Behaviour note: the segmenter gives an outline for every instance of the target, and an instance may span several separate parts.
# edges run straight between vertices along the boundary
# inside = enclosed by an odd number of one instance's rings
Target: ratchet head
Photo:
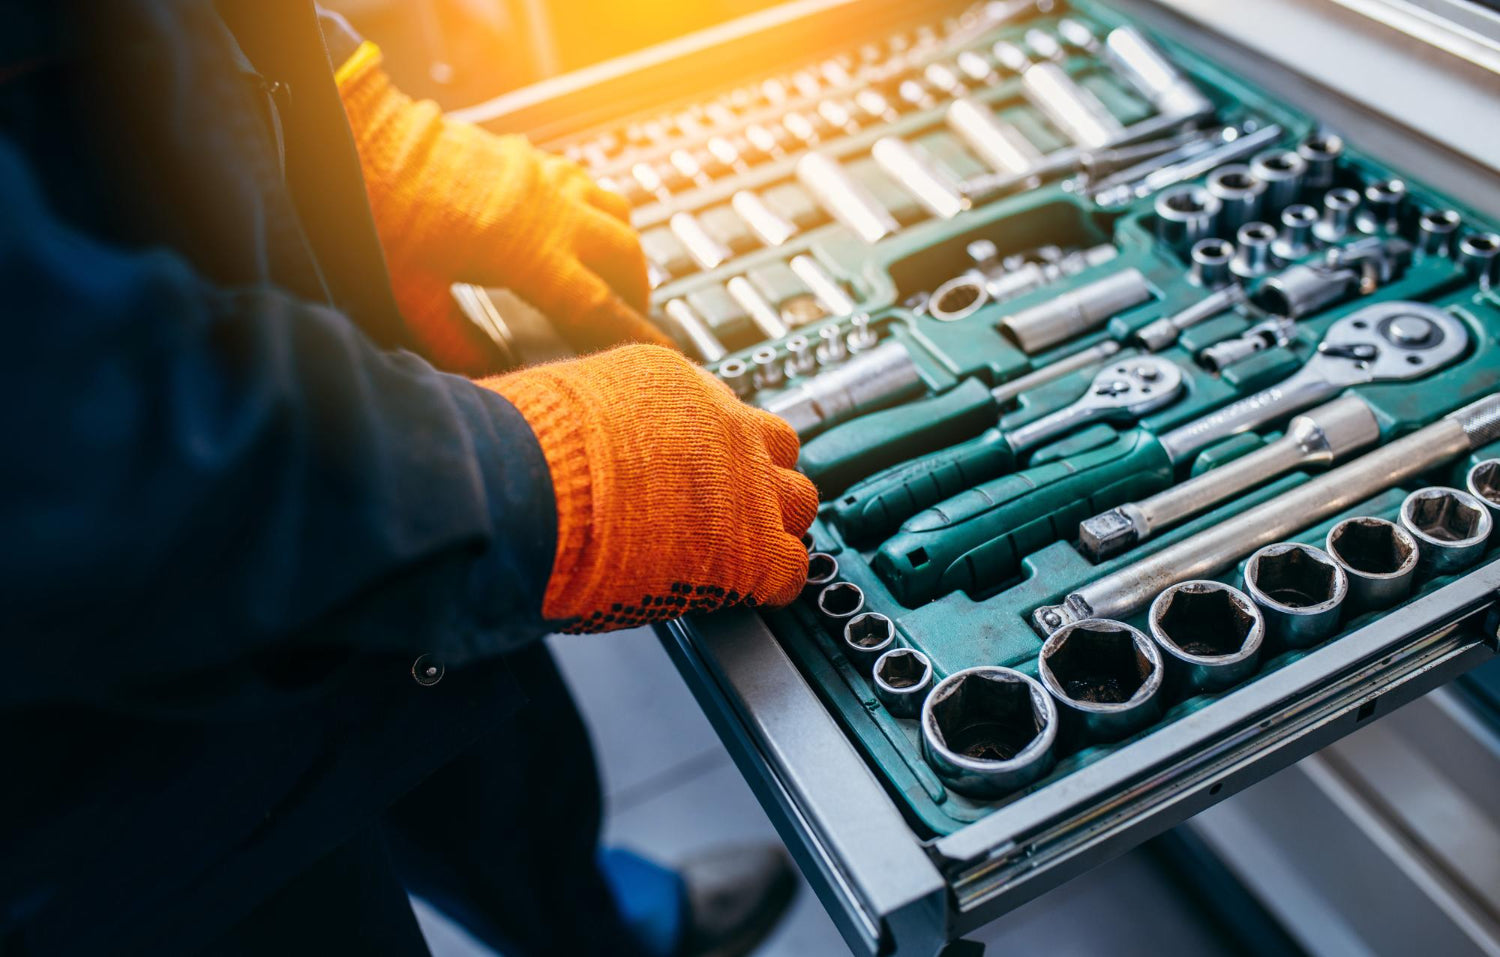
[[[1306,367],[1333,384],[1341,387],[1372,382],[1408,380],[1421,377],[1458,359],[1467,350],[1469,335],[1464,324],[1443,310],[1424,303],[1397,300],[1370,305],[1347,316],[1331,325]]]
[[[1160,356],[1143,355],[1129,358],[1110,364],[1097,374],[1088,391],[1079,401],[1079,405],[1088,407],[1096,417],[1104,420],[1133,421],[1167,405],[1177,398],[1184,386],[1181,369],[1173,362]]]

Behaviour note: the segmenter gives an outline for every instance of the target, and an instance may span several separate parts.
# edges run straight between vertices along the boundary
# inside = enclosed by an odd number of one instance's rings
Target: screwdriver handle
[[[1003,432],[991,427],[975,438],[928,455],[909,460],[878,473],[850,488],[835,501],[834,519],[847,542],[857,547],[872,545],[895,530],[909,517],[964,490],[1009,472],[1015,466],[1015,455]]]
[[[813,482],[825,499],[835,496],[856,481],[884,469],[975,436],[997,421],[999,411],[988,387],[980,380],[972,377],[944,394],[865,415],[834,427],[803,444],[799,463],[802,470]]]
[[[897,599],[910,608],[959,589],[972,592],[999,585],[1017,573],[1024,557],[1056,541],[1073,539],[1079,521],[1099,512],[1170,487],[1173,477],[1172,463],[1156,438],[1139,429],[1126,432],[1101,447],[1036,466],[980,484],[910,518],[877,552],[871,564]]]

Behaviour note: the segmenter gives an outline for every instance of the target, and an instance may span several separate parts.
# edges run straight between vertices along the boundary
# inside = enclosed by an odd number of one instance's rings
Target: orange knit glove
[[[819,497],[809,479],[794,470],[800,444],[794,430],[779,418],[741,403],[724,385],[674,351],[651,346],[630,346],[587,358],[540,366],[479,382],[514,403],[535,433],[551,472],[557,508],[557,548],[542,611],[559,630],[578,632],[606,631],[735,605],[783,605],[796,598],[805,581],[809,559],[800,538],[815,517]]]
[[[645,259],[624,198],[595,184],[577,163],[536,151],[522,136],[497,136],[469,124],[447,120],[433,102],[415,102],[394,88],[382,69],[379,49],[366,42],[335,74],[353,132],[376,224],[387,257],[398,302],[428,357],[448,370],[481,375],[486,352],[481,333],[458,312],[447,289],[454,281],[507,287],[548,315],[568,343],[583,353],[629,340],[670,345],[670,340],[640,314],[648,308],[649,285]]]

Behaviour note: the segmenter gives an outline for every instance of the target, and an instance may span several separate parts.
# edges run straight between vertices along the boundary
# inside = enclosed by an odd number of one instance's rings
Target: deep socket
[[[848,582],[836,581],[823,587],[817,597],[816,604],[819,611],[825,619],[840,626],[860,613],[864,607],[864,593],[858,586]]]
[[[1417,539],[1420,551],[1420,574],[1424,577],[1451,574],[1473,565],[1484,553],[1493,525],[1489,509],[1481,500],[1466,492],[1446,487],[1428,487],[1413,492],[1403,501],[1399,515],[1399,523]]]
[[[1423,254],[1433,256],[1448,256],[1452,254],[1457,231],[1462,222],[1460,214],[1454,209],[1425,210],[1418,219],[1418,240],[1417,247]]]
[[[1165,190],[1155,200],[1156,232],[1157,239],[1178,253],[1186,253],[1195,242],[1213,236],[1221,206],[1220,201],[1202,186],[1184,185]]]
[[[1229,283],[1234,278],[1230,268],[1235,252],[1234,244],[1226,240],[1215,238],[1201,239],[1193,245],[1190,252],[1190,268],[1189,281],[1206,289],[1216,289]]]
[[[921,710],[921,730],[924,757],[938,776],[958,793],[984,798],[1001,797],[1040,778],[1052,768],[1059,716],[1052,698],[1040,682],[1012,669],[992,665],[956,671],[935,686],[926,699]]]
[[[900,226],[887,208],[864,186],[852,177],[836,160],[817,152],[804,154],[798,161],[795,169],[798,179],[827,211],[867,243],[873,244],[898,231]]]
[[[758,403],[763,409],[784,419],[805,439],[820,430],[909,396],[922,388],[923,380],[906,347],[899,341],[887,340],[874,348],[832,368],[823,365],[819,371],[775,393]],[[832,334],[827,343],[837,342],[839,348],[847,348],[836,327],[829,327]]]
[[[1490,511],[1492,520],[1500,519],[1500,459],[1486,459],[1475,464],[1468,472],[1466,478],[1466,490],[1486,505]]]
[[[1079,738],[1086,741],[1114,741],[1155,721],[1162,711],[1161,689],[1164,678],[1164,666],[1158,649],[1144,633],[1122,622],[1102,619],[1090,619],[1069,625],[1050,636],[1043,645],[1038,658],[1038,677],[1057,702],[1065,726],[1071,725]]]
[[[872,681],[877,698],[893,716],[907,718],[919,716],[924,701],[932,686],[934,673],[930,660],[921,652],[906,648],[891,648],[876,660],[872,669]]]
[[[1230,269],[1237,275],[1244,278],[1255,278],[1265,274],[1272,266],[1271,247],[1276,237],[1276,231],[1270,224],[1263,222],[1250,222],[1240,227],[1236,234],[1237,255]]]
[[[1296,152],[1284,149],[1270,149],[1252,156],[1249,164],[1252,174],[1268,186],[1262,203],[1264,214],[1274,215],[1286,206],[1298,200],[1307,171],[1307,164]]]
[[[895,646],[896,634],[893,622],[885,615],[873,612],[862,612],[847,620],[842,633],[844,654],[863,671],[868,672],[878,658]]]
[[[1300,142],[1296,151],[1306,165],[1304,185],[1312,189],[1325,189],[1331,186],[1335,179],[1337,163],[1344,153],[1345,143],[1339,135],[1325,131],[1309,135]]]
[[[1218,229],[1221,234],[1232,236],[1240,226],[1258,219],[1267,185],[1252,174],[1247,164],[1228,164],[1213,171],[1206,180],[1206,189],[1220,201],[1221,207]]]
[[[1395,523],[1377,517],[1353,517],[1339,522],[1330,530],[1325,543],[1326,552],[1345,572],[1348,582],[1348,603],[1350,611],[1355,613],[1392,606],[1404,600],[1411,591],[1419,561],[1419,544],[1409,532]]]
[[[1337,243],[1348,235],[1354,227],[1354,220],[1360,205],[1360,194],[1356,190],[1344,187],[1327,190],[1322,199],[1322,211],[1319,221],[1313,228],[1313,234],[1319,241],[1329,244]]]
[[[1168,688],[1176,698],[1188,693],[1223,690],[1253,675],[1257,669],[1266,629],[1261,612],[1247,595],[1232,586],[1212,580],[1189,580],[1167,587],[1152,601],[1147,616],[1149,629],[1165,659]]]
[[[1468,275],[1476,280],[1482,289],[1487,290],[1500,284],[1500,234],[1487,232],[1467,235],[1460,239],[1457,246],[1458,261]]]
[[[1369,183],[1363,193],[1363,207],[1355,218],[1360,231],[1380,235],[1400,235],[1403,225],[1402,221],[1408,191],[1405,182],[1399,179],[1388,179]]]
[[[727,280],[724,287],[727,293],[744,310],[766,338],[775,339],[784,336],[789,331],[779,312],[744,276],[735,276]]]
[[[831,315],[838,316],[848,315],[854,312],[856,304],[836,279],[812,256],[805,254],[799,254],[789,259],[788,266]]]
[[[1286,207],[1280,215],[1281,229],[1277,239],[1272,242],[1272,254],[1284,260],[1295,260],[1306,256],[1312,249],[1313,227],[1318,219],[1318,212],[1312,207],[1305,204],[1293,204]]]
[[[1056,296],[1045,302],[1006,316],[999,324],[1002,334],[1025,352],[1033,354],[1096,328],[1115,315],[1149,300],[1153,296],[1144,275],[1132,266]]]
[[[1322,549],[1300,543],[1282,542],[1265,546],[1252,554],[1246,564],[1244,575],[1245,590],[1260,609],[1266,623],[1268,640],[1277,648],[1303,648],[1324,640],[1336,631],[1349,588],[1345,571]]]

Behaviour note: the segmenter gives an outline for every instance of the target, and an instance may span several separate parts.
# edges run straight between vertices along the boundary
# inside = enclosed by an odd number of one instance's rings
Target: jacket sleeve
[[[49,212],[19,150],[0,138],[0,292],[7,335],[0,398],[5,451],[0,456],[0,609],[6,656],[0,698],[10,704],[105,695],[267,657],[349,650],[434,655],[450,664],[507,651],[544,633],[539,609],[555,546],[555,511],[546,463],[525,421],[506,400],[405,353],[381,353],[344,316],[273,291],[213,288],[174,253],[113,249],[68,228]]]

